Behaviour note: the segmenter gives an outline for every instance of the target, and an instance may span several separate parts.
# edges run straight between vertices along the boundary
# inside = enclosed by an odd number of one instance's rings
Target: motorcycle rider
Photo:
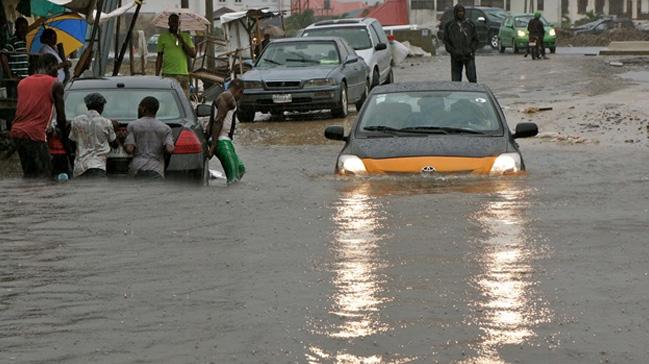
[[[530,40],[536,39],[536,46],[537,50],[540,50],[540,54],[544,59],[548,59],[545,54],[545,47],[543,42],[545,33],[544,25],[540,18],[541,18],[541,14],[538,10],[534,14],[534,18],[529,21],[527,28]]]
[[[446,50],[451,56],[451,63],[452,81],[462,81],[462,70],[465,69],[466,75],[469,82],[476,83],[477,77],[475,63],[475,53],[479,46],[479,39],[478,39],[475,25],[469,20],[465,18],[465,9],[461,4],[457,4],[454,8],[454,18],[445,25],[444,42]]]

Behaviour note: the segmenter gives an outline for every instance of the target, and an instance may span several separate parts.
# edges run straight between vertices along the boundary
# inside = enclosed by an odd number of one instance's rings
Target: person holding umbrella
[[[156,75],[158,76],[174,78],[179,82],[187,97],[189,97],[189,82],[188,57],[196,57],[196,50],[189,34],[180,32],[180,19],[178,14],[172,13],[168,19],[169,30],[161,34],[158,39],[157,49],[156,70]]]

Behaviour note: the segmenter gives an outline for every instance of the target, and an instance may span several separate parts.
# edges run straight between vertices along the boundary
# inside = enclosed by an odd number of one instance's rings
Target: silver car
[[[350,46],[352,46],[358,55],[362,57],[369,67],[371,75],[371,88],[380,84],[388,84],[394,82],[392,66],[392,54],[389,48],[389,41],[382,26],[378,20],[371,18],[356,18],[352,19],[348,19],[326,20],[317,22],[306,27],[301,33],[301,37],[312,37],[329,36],[340,37],[346,40]]]
[[[337,117],[347,117],[349,103],[354,103],[359,110],[368,96],[370,83],[368,66],[342,38],[323,37],[321,38],[291,38],[272,41],[258,58],[253,68],[242,76],[245,88],[243,96],[240,101],[237,116],[241,122],[252,122],[256,112],[280,115],[285,111],[307,111],[328,109]]]

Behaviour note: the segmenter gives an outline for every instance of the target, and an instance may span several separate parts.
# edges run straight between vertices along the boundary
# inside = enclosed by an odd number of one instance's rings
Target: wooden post
[[[135,74],[135,67],[133,41],[132,34],[128,37],[129,39],[129,45],[128,43],[129,51],[129,58],[130,74],[133,75]],[[114,76],[116,76],[115,73]],[[121,66],[121,61],[120,64]]]
[[[119,39],[121,20],[121,16],[118,16],[116,20],[116,24],[115,41],[114,57],[118,56],[119,48]],[[122,7],[122,0],[118,0],[118,7]]]
[[[213,0],[205,0],[206,16],[209,22],[206,33],[206,38],[205,36],[206,44],[205,51],[207,55],[207,67],[209,71],[214,71],[215,66],[214,53],[215,51],[213,42],[211,41],[209,37],[212,33],[213,29],[214,15]]]
[[[132,36],[132,32],[139,14],[140,10],[142,6],[142,3],[139,3],[136,8],[127,33],[127,38],[124,42],[120,51],[119,56],[115,58],[115,62],[113,72],[113,76],[117,76],[127,47],[130,41]]]

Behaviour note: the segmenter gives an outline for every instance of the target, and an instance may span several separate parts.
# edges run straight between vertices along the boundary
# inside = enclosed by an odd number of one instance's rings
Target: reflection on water
[[[334,316],[333,325],[324,328],[318,334],[324,335],[330,338],[350,340],[369,336],[389,330],[388,325],[381,320],[381,309],[389,299],[385,294],[386,279],[380,271],[386,265],[380,256],[378,243],[384,238],[380,231],[383,217],[376,198],[368,194],[369,184],[362,184],[342,193],[339,201],[334,208],[333,220],[335,228],[332,250],[334,259],[333,266],[332,292],[329,307],[329,314]],[[329,354],[322,348],[312,345],[307,348],[306,358],[309,363],[343,363],[348,364],[391,363],[404,363],[408,360],[389,360],[378,354],[365,356],[352,354],[347,351],[337,351]]]
[[[474,217],[480,223],[485,240],[481,242],[480,258],[481,272],[472,279],[474,285],[479,289],[481,297],[475,304],[476,320],[482,332],[476,350],[478,355],[463,362],[468,363],[507,363],[500,356],[498,350],[505,345],[521,344],[535,335],[534,328],[538,324],[547,320],[549,313],[543,306],[543,301],[536,291],[532,264],[539,249],[535,246],[535,242],[526,234],[526,212],[528,197],[525,191],[510,186],[494,194],[494,200],[487,202],[484,206]]]
[[[366,336],[387,330],[387,325],[380,321],[380,307],[387,299],[382,295],[385,283],[385,279],[378,270],[385,265],[379,256],[377,243],[383,238],[378,231],[382,219],[375,198],[366,194],[367,185],[344,193],[335,209],[333,220],[336,228],[332,247],[335,259],[333,270],[334,275],[333,280],[334,291],[332,295],[330,313],[340,318],[340,322],[328,333],[331,337],[346,338],[354,338]]]

